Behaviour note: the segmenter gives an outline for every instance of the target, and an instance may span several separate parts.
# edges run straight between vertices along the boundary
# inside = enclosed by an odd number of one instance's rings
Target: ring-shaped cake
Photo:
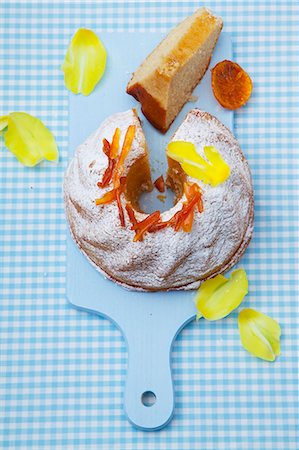
[[[64,182],[64,194],[66,214],[73,239],[83,253],[99,272],[125,287],[144,291],[195,289],[206,279],[228,270],[238,262],[250,242],[253,229],[253,192],[250,169],[237,141],[229,129],[213,116],[197,109],[192,109],[173,136],[171,141],[186,141],[194,144],[198,154],[205,158],[203,151],[204,146],[214,146],[230,169],[230,176],[222,183],[214,187],[186,174],[179,163],[170,159],[166,184],[176,193],[176,204],[169,210],[161,213],[159,221],[165,223],[175,216],[182,208],[187,200],[183,187],[186,182],[198,185],[202,196],[203,211],[194,210],[192,228],[190,233],[169,225],[144,234],[142,239],[134,240],[135,233],[130,210],[138,223],[145,221],[149,215],[140,210],[138,200],[141,192],[152,188],[147,146],[140,122],[135,110],[115,114],[107,118],[93,134],[78,148],[66,171]],[[120,147],[122,147],[127,130],[133,124],[135,132],[128,154],[123,163],[123,175],[124,185],[118,199],[106,204],[96,204],[95,200],[111,190],[111,186],[99,187],[109,163],[107,155],[103,149],[103,140],[111,144],[117,127],[120,131]],[[120,206],[123,212],[123,223],[120,222]]]

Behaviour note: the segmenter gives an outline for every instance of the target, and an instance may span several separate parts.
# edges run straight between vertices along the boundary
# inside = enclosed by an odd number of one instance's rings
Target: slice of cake
[[[213,15],[210,11],[202,7],[192,15],[176,26],[145,60],[134,73],[127,87],[127,93],[133,96],[141,103],[143,113],[154,126],[165,133],[181,109],[191,96],[193,90],[202,78],[208,68],[212,53],[217,41],[223,25],[222,19]]]

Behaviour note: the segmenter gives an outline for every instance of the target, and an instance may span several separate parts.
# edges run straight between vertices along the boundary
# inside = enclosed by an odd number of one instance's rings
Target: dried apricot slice
[[[237,109],[246,103],[250,97],[252,90],[252,81],[249,75],[236,63],[225,59],[224,61],[220,62],[211,70],[212,76],[212,87],[214,95],[220,104],[224,107],[231,110]]]

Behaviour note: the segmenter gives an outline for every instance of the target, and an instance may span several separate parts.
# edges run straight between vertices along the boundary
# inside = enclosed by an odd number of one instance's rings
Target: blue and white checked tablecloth
[[[254,238],[243,260],[250,282],[250,294],[245,303],[279,320],[282,327],[282,356],[273,364],[255,359],[241,348],[237,326],[237,312],[224,321],[192,323],[178,337],[172,356],[176,397],[175,417],[168,427],[158,432],[144,432],[133,429],[122,412],[122,400],[126,363],[126,348],[119,332],[107,320],[72,309],[65,300],[65,225],[61,193],[61,183],[67,160],[68,144],[68,93],[64,86],[60,66],[71,35],[79,27],[89,27],[98,32],[102,30],[167,30],[199,6],[197,1],[115,2],[102,1],[71,3],[53,1],[37,3],[3,0],[1,4],[0,23],[1,52],[0,59],[0,85],[1,115],[11,111],[23,110],[41,118],[56,136],[61,156],[58,166],[45,163],[33,169],[22,167],[4,147],[2,138],[0,155],[1,185],[0,237],[1,241],[1,449],[86,449],[121,450],[270,449],[289,450],[298,448],[297,424],[298,394],[298,334],[298,277],[297,255],[298,227],[298,56],[298,1],[212,1],[204,3],[224,18],[225,30],[232,34],[234,57],[252,76],[254,85],[253,95],[248,105],[235,114],[235,132],[250,162],[254,180],[256,207],[256,222]]]

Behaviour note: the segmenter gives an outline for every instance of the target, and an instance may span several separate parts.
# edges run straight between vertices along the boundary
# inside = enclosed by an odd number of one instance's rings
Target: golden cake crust
[[[205,8],[199,8],[192,16],[188,17],[170,32],[162,42],[158,45],[133,74],[127,86],[127,92],[140,102],[143,113],[154,126],[165,133],[183,106],[191,96],[192,92],[203,76],[208,68],[213,50],[216,44],[223,25],[221,18],[215,16]]]

